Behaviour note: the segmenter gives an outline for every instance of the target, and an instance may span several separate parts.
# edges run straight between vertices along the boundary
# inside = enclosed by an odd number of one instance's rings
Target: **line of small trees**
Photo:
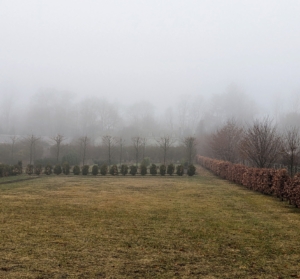
[[[0,164],[0,177],[12,176],[22,174],[22,162],[20,161],[15,165]]]
[[[102,144],[98,145],[93,144],[88,135],[64,144],[66,139],[63,135],[59,134],[51,139],[53,143],[50,147],[43,138],[32,135],[22,139],[13,136],[10,149],[11,153],[9,157],[8,150],[9,144],[0,144],[0,153],[2,161],[13,162],[15,158],[27,156],[29,165],[29,172],[35,172],[35,167],[38,173],[39,166],[45,167],[48,165],[55,165],[67,163],[71,165],[82,165],[95,163],[100,165],[106,163],[109,167],[113,164],[121,164],[125,163],[130,164],[134,163],[137,166],[142,163],[148,166],[150,162],[157,163],[166,164],[171,162],[192,164],[196,153],[196,138],[191,136],[180,140],[168,135],[160,137],[149,137],[149,138],[138,136],[132,137],[130,142],[125,145],[125,140],[120,137],[109,135],[102,136]],[[42,158],[42,148],[48,153],[47,157]]]
[[[128,174],[134,176],[138,174],[144,176],[148,174],[148,169],[150,175],[155,175],[159,174],[164,177],[167,174],[171,176],[175,173],[179,176],[184,175],[186,169],[187,176],[193,176],[197,172],[195,167],[192,163],[186,168],[182,165],[178,165],[175,167],[172,163],[167,166],[163,164],[159,166],[155,164],[151,164],[149,168],[143,164],[138,167],[135,165],[131,165],[123,164],[118,167],[117,165],[113,165],[109,166],[105,164],[101,165],[93,165],[90,172],[90,165],[85,165],[81,167],[78,165],[73,166],[72,171],[73,175],[86,175],[91,174],[95,176],[100,174],[100,175],[104,176],[108,174],[115,176],[120,174],[124,176]],[[52,167],[52,165],[48,165],[44,168],[40,165],[32,166],[34,165],[27,165],[26,169],[26,173],[29,175],[36,174],[34,175],[39,175],[43,173],[49,175],[53,173],[57,175],[63,174],[68,175],[71,173],[71,168],[69,164],[65,162],[62,166],[58,164]]]

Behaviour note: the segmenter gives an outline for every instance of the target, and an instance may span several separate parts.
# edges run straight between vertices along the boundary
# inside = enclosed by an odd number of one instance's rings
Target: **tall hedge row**
[[[267,195],[274,195],[282,200],[286,200],[297,207],[300,207],[300,174],[296,174],[292,179],[288,174],[287,170],[283,169],[278,170],[272,169],[251,168],[240,164],[233,164],[229,162],[217,160],[201,156],[197,156],[197,163],[209,170],[219,177],[244,186],[252,190],[260,192]]]

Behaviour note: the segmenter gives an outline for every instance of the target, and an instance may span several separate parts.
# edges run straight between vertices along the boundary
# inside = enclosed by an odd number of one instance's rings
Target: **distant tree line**
[[[120,137],[128,143],[133,136],[140,135],[143,139],[152,136],[159,137],[163,132],[173,135],[177,138],[182,138],[191,135],[198,137],[213,132],[223,124],[224,120],[234,118],[239,125],[251,122],[255,118],[268,114],[277,122],[280,132],[288,125],[300,127],[300,102],[295,93],[291,96],[285,95],[285,98],[278,96],[268,102],[268,109],[262,103],[258,105],[251,95],[245,94],[242,89],[235,85],[231,85],[222,92],[212,95],[205,92],[191,95],[187,94],[176,96],[168,104],[162,104],[160,100],[151,100],[151,102],[130,100],[130,103],[124,104],[121,99],[114,101],[107,99],[108,94],[101,92],[95,96],[85,96],[71,92],[66,92],[51,88],[43,88],[26,100],[17,98],[17,94],[0,89],[0,135],[23,135],[32,134],[36,136],[51,137],[56,134],[61,134],[68,138],[78,138],[87,134],[92,140],[107,134]]]
[[[104,135],[100,143],[96,144],[87,136],[80,137],[69,142],[64,135],[58,134],[54,137],[44,138],[31,135],[24,138],[12,137],[10,143],[0,144],[0,151],[1,159],[0,163],[13,165],[15,161],[23,161],[24,165],[28,165],[26,171],[28,174],[39,173],[42,167],[48,169],[46,172],[52,173],[52,166],[56,166],[56,172],[53,168],[54,172],[64,173],[69,171],[70,166],[81,166],[97,164],[98,166],[107,165],[109,169],[112,165],[116,165],[120,166],[124,164],[134,165],[138,168],[142,165],[147,168],[152,164],[160,164],[166,166],[169,164],[182,164],[185,168],[193,164],[196,153],[197,141],[195,137],[191,136],[180,139],[167,135],[156,138],[149,138],[138,136],[132,137],[130,142],[126,143],[121,137],[117,137],[110,135]]]
[[[287,167],[292,177],[298,170],[298,166],[300,162],[300,134],[298,128],[291,126],[286,127],[285,132],[280,132],[275,124],[268,118],[254,121],[251,125],[243,126],[238,125],[235,120],[230,120],[214,132],[207,135],[202,140],[206,142],[201,146],[200,154],[213,158],[234,163],[240,163],[249,166],[260,168]]]

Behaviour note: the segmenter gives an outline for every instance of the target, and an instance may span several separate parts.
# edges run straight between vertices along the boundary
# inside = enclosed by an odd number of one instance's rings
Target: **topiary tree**
[[[53,172],[57,175],[58,175],[62,173],[62,169],[60,164],[59,164],[55,165],[55,166],[53,170]]]
[[[70,166],[68,162],[65,162],[63,165],[62,170],[65,175],[69,175],[70,171]]]
[[[9,176],[9,168],[8,168],[9,166],[4,164],[0,164],[0,176],[3,177]]]
[[[150,174],[152,175],[156,175],[157,173],[157,166],[154,164],[153,163],[150,167]]]
[[[47,176],[48,175],[52,174],[52,165],[48,164],[45,168],[44,172]]]
[[[82,166],[82,175],[88,175],[89,171],[89,165],[86,165]]]
[[[100,171],[101,175],[106,175],[108,170],[108,168],[106,164],[104,164],[100,167]]]
[[[169,175],[173,175],[175,168],[176,167],[172,164],[169,164],[167,168],[167,172]]]
[[[9,176],[9,171],[10,173],[9,166],[4,164],[0,164],[0,176],[3,177]]]
[[[166,174],[166,167],[163,163],[163,165],[160,165],[160,175],[163,176]]]
[[[26,174],[31,175],[33,174],[33,171],[34,169],[32,164],[28,164],[26,168]]]
[[[98,176],[99,170],[99,166],[98,165],[94,165],[92,168],[92,174],[96,176],[97,174]]]
[[[76,164],[73,168],[73,174],[75,175],[79,175],[80,173],[80,167],[77,165]]]
[[[117,165],[112,165],[110,169],[110,174],[116,176],[114,175],[118,175],[118,169]]]
[[[190,177],[191,176],[195,175],[196,171],[196,167],[192,164],[191,164],[188,166],[187,173]]]
[[[36,175],[40,175],[42,172],[42,166],[40,165],[36,165],[34,168],[34,172]]]
[[[176,174],[180,176],[182,176],[184,173],[184,166],[182,165],[178,165],[176,168]]]
[[[137,167],[133,165],[131,165],[130,168],[130,174],[134,176],[135,174],[136,176],[137,171]]]
[[[126,164],[122,164],[121,167],[121,174],[125,176],[128,172],[128,166]]]
[[[18,175],[22,173],[22,170],[20,169],[18,165],[13,165],[15,166],[11,166],[11,175]]]
[[[143,174],[143,176],[147,174],[147,169],[146,165],[143,165],[143,163],[140,167],[140,172],[142,176]]]
[[[15,175],[14,168],[13,166],[9,165],[7,165],[7,168],[8,176]]]
[[[19,170],[19,174],[22,174],[23,170],[22,161],[18,161],[17,165]]]

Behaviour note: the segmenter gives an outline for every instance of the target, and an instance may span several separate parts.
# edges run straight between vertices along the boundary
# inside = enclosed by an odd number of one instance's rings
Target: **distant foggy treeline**
[[[129,139],[133,136],[139,135],[147,137],[156,136],[167,133],[177,137],[181,137],[189,135],[198,135],[211,132],[222,125],[229,119],[234,119],[239,124],[245,125],[251,123],[254,119],[261,118],[267,115],[275,121],[280,129],[288,124],[299,125],[300,115],[300,101],[299,94],[284,97],[278,94],[276,98],[264,100],[255,100],[236,86],[232,85],[222,92],[209,97],[203,93],[196,95],[185,94],[172,97],[167,104],[162,104],[159,99],[151,99],[151,96],[145,96],[146,101],[128,100],[125,93],[119,100],[112,101],[105,94],[101,94],[97,97],[87,97],[76,94],[50,89],[42,89],[28,99],[18,97],[18,92],[11,92],[4,90],[0,94],[1,119],[0,126],[0,135],[31,135],[52,137],[57,134],[62,134],[66,137],[73,138],[87,135],[94,141],[106,134],[121,136],[125,139]]]
[[[107,144],[103,139],[107,136],[113,138],[112,161],[117,163],[123,161],[135,161],[134,138],[139,138],[145,142],[140,144],[139,161],[147,157],[154,162],[163,162],[161,142],[163,138],[168,138],[171,143],[168,150],[167,162],[187,160],[186,150],[184,146],[184,139],[191,137],[196,139],[195,146],[200,154],[220,159],[251,164],[256,164],[238,149],[247,132],[249,127],[253,127],[254,123],[267,121],[271,128],[275,128],[283,143],[288,127],[298,130],[300,126],[300,99],[294,94],[290,98],[279,95],[275,99],[265,100],[255,100],[236,86],[232,85],[223,92],[209,97],[204,94],[173,96],[168,103],[161,104],[159,99],[151,99],[151,96],[145,96],[152,101],[126,100],[126,94],[117,100],[113,101],[106,95],[93,96],[77,95],[52,89],[44,89],[39,91],[29,99],[18,99],[18,93],[1,92],[0,153],[0,162],[7,162],[12,163],[17,160],[32,161],[52,158],[54,162],[57,161],[57,142],[54,138],[58,135],[63,137],[60,148],[59,161],[67,156],[76,158],[77,162],[82,161],[82,139],[88,139],[86,158],[91,161],[108,161]],[[230,134],[230,151],[222,150],[221,146]],[[36,139],[31,150],[30,139]],[[278,156],[272,163],[281,163]],[[283,144],[278,152],[283,152]]]

